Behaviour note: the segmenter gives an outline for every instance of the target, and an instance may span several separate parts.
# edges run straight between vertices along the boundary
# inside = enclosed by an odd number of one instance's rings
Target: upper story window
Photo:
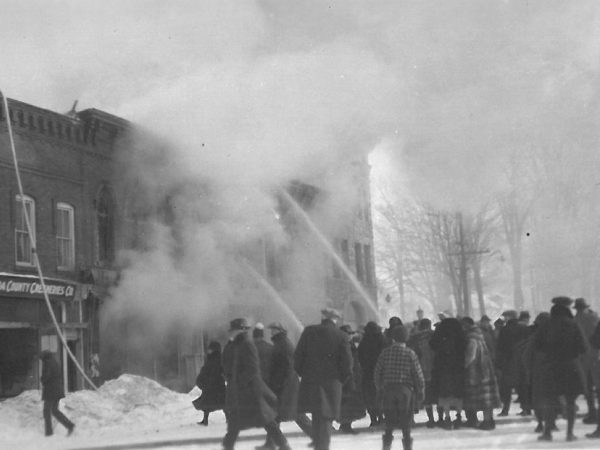
[[[363,246],[364,260],[365,283],[368,285],[372,285],[373,283],[372,271],[373,269],[371,255],[371,246],[366,244]]]
[[[33,236],[35,241],[35,203],[32,197],[16,195],[15,239],[15,261],[17,265],[26,266],[34,266],[34,261],[32,247],[26,221],[26,214],[29,220]]]
[[[333,278],[341,278],[341,272],[339,260],[338,258],[333,257],[332,259],[331,257],[332,265],[332,270]],[[340,241],[336,239],[334,242],[334,248],[337,254],[339,248],[341,248],[341,244]]]
[[[342,257],[344,262],[347,267],[350,267],[350,262],[349,245],[348,240],[343,240],[341,241],[341,245]]]
[[[110,191],[107,187],[103,187],[98,197],[96,210],[97,216],[98,259],[100,263],[108,263],[112,262],[114,255],[114,205]]]
[[[362,247],[360,243],[355,243],[355,257],[356,275],[358,280],[360,281],[364,281],[364,275]]]
[[[71,270],[75,267],[74,216],[74,211],[73,207],[65,203],[57,203],[56,210],[56,228],[57,250],[58,251],[57,260],[58,269],[67,270]]]

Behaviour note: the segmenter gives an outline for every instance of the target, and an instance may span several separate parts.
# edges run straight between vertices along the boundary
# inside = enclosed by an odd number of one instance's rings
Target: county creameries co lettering
[[[42,284],[37,281],[21,281],[0,279],[0,294],[12,294],[23,295],[42,296],[44,291]],[[46,293],[51,296],[68,298],[74,296],[74,286],[68,285],[61,285],[45,282]]]

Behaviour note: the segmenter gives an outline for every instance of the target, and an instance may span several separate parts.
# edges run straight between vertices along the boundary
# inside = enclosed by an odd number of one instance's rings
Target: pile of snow
[[[198,413],[192,408],[191,401],[200,393],[196,388],[186,395],[172,391],[152,380],[141,376],[126,374],[114,380],[108,381],[97,390],[85,390],[69,393],[60,403],[60,408],[76,425],[77,433],[84,432],[87,436],[110,433],[111,428],[117,427],[121,428],[129,424],[139,430],[142,423],[149,429],[156,425],[175,421],[182,423],[196,420]],[[43,408],[40,390],[27,391],[16,397],[0,402],[0,442],[29,440],[43,435],[44,429],[42,412]],[[54,420],[56,433],[64,434],[64,428]]]

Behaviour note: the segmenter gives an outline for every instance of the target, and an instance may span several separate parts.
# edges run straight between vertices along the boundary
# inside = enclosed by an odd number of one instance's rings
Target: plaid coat
[[[493,362],[482,332],[480,328],[475,325],[468,329],[466,335],[467,341],[467,345],[465,353],[465,379],[463,405],[464,409],[471,409],[475,411],[481,411],[495,408],[500,406],[500,400],[497,381]]]

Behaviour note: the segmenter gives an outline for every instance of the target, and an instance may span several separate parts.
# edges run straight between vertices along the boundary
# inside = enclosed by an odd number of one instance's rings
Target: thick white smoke
[[[149,227],[147,261],[141,254],[129,259],[130,276],[152,281],[148,274],[163,270],[162,276],[183,277],[180,285],[192,284],[215,304],[228,294],[231,248],[250,243],[266,232],[280,242],[286,240],[273,216],[273,189],[292,179],[303,179],[333,190],[328,207],[321,208],[320,226],[334,231],[357,199],[348,196],[348,180],[331,170],[367,153],[383,142],[390,153],[389,165],[398,167],[404,188],[443,209],[472,209],[495,193],[510,187],[509,167],[516,154],[537,152],[546,160],[554,154],[580,156],[568,160],[573,170],[565,174],[564,165],[547,173],[567,183],[571,173],[581,173],[579,183],[595,179],[598,117],[599,7],[596,1],[483,1],[473,0],[405,2],[341,0],[327,2],[267,0],[241,3],[227,0],[163,2],[159,1],[73,1],[4,2],[0,25],[3,48],[3,88],[8,96],[56,110],[67,110],[77,98],[81,108],[94,107],[122,116],[161,135],[167,155],[156,158],[152,144],[131,146],[131,156],[147,206],[158,208],[153,199],[171,195],[179,237],[187,246],[176,255],[161,225]],[[211,274],[208,283],[194,273]],[[122,298],[136,297],[130,289]],[[186,180],[194,187],[182,190]],[[188,261],[185,270],[176,261]]]

